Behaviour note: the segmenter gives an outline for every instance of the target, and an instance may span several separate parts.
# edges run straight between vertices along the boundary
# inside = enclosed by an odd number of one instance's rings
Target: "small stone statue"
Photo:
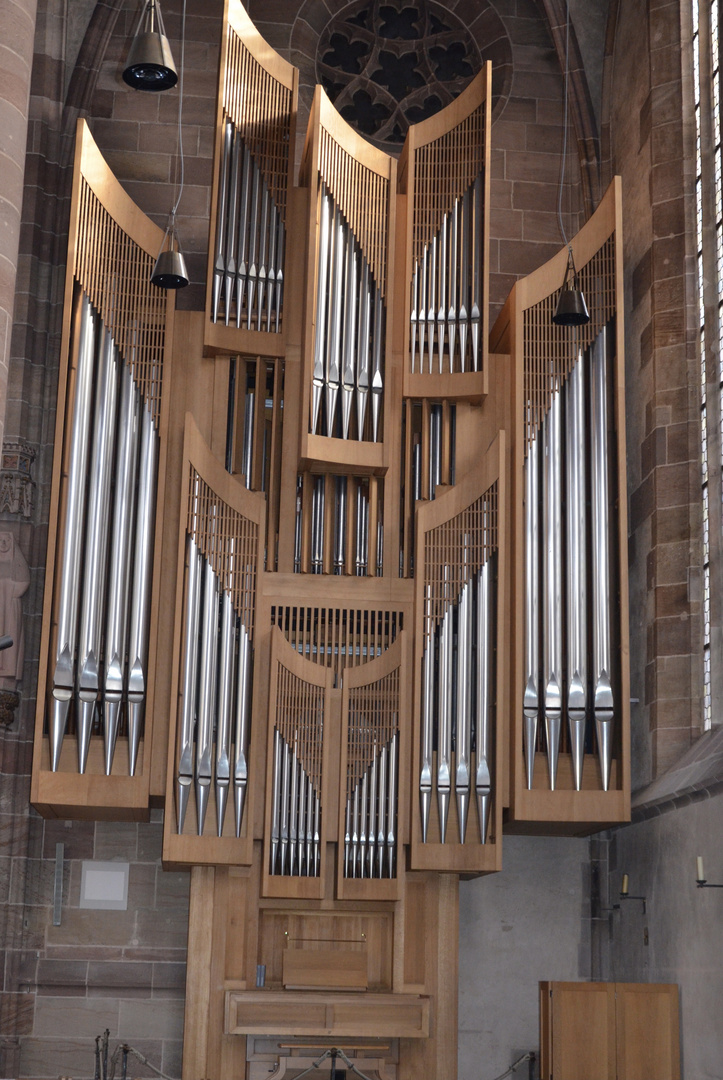
[[[13,644],[10,648],[0,651],[0,690],[15,691],[17,684],[22,678],[24,655],[24,640],[21,598],[28,589],[30,578],[28,564],[14,537],[11,532],[0,532],[0,636],[7,635],[13,639]]]

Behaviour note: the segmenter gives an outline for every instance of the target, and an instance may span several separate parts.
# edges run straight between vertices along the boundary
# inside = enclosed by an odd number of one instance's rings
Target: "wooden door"
[[[540,983],[541,1017],[541,1079],[546,1080],[612,1080],[616,1078],[615,1015],[615,997],[614,984],[573,982]]]
[[[617,983],[616,988],[615,1009],[617,1041],[617,1077],[622,1080],[680,1080],[679,1019],[678,988],[676,984],[631,984]]]
[[[586,982],[542,982],[540,986],[541,1046],[541,1080],[680,1080],[678,989],[675,984],[601,983]]]

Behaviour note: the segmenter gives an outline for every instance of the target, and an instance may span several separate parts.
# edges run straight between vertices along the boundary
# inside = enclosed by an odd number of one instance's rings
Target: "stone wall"
[[[700,377],[696,353],[693,191],[694,152],[690,144],[691,128],[682,123],[685,86],[680,58],[691,57],[681,46],[681,14],[678,2],[649,4],[640,0],[620,5],[612,83],[611,117],[613,166],[623,179],[626,293],[626,368],[630,558],[632,695],[641,703],[633,707],[634,789],[670,766],[688,746],[702,724],[701,554]]]

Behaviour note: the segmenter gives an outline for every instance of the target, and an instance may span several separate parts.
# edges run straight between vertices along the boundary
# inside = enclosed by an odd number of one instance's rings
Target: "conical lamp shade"
[[[159,4],[154,0],[146,0],[126,62],[123,74],[124,81],[133,88],[145,91],[161,91],[172,87],[179,81],[168,40],[166,36]]]
[[[185,260],[180,250],[175,250],[171,248],[162,251],[157,258],[151,278],[151,283],[162,289],[171,290],[186,287],[189,283]]]
[[[568,264],[556,311],[552,318],[553,323],[560,326],[582,326],[590,322],[590,317],[583,293],[579,287],[579,283],[571,249],[568,256]]]

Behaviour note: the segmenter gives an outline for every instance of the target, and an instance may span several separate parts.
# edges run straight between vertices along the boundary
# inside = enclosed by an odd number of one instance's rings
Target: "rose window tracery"
[[[458,96],[481,66],[483,58],[471,33],[454,14],[433,0],[418,0],[413,4],[400,0],[356,0],[335,15],[321,34],[317,52],[317,76],[344,119],[377,145],[393,153],[399,151],[410,123],[418,123],[437,112]]]

